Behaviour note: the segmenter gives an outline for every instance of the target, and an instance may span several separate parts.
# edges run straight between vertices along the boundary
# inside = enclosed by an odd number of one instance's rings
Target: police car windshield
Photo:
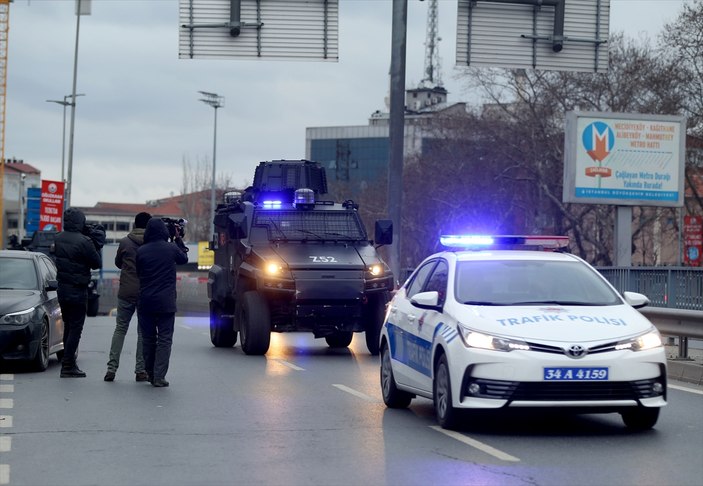
[[[575,305],[584,306],[617,305],[622,303],[617,293],[604,283],[598,275],[588,267],[576,261],[496,260],[466,261],[458,263],[455,287],[457,301],[471,305]]]

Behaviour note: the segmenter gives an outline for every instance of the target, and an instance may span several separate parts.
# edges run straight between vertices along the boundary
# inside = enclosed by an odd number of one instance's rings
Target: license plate
[[[608,368],[602,367],[551,367],[547,368],[544,368],[544,381],[599,381],[608,380]]]

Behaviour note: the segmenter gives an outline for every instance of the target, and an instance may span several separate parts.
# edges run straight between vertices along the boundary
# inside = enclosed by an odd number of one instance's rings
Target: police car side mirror
[[[247,217],[242,213],[237,213],[233,214],[230,214],[228,219],[227,226],[228,231],[230,239],[242,239],[247,237]]]
[[[650,304],[650,300],[644,295],[639,293],[627,291],[623,293],[625,301],[634,308],[637,309],[644,307]]]
[[[391,220],[377,220],[375,223],[375,228],[374,243],[377,245],[387,245],[392,244],[393,238],[393,224]]]
[[[48,291],[56,291],[58,288],[58,281],[54,279],[52,280],[48,280],[46,281],[45,290]]]
[[[439,299],[439,293],[436,291],[428,291],[415,294],[410,300],[411,304],[416,307],[423,309],[436,310],[441,310],[441,306],[438,305]]]

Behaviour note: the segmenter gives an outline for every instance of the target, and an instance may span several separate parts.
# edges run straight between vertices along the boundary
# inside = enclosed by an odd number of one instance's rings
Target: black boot
[[[62,366],[60,376],[62,378],[75,378],[86,377],[86,373],[79,369],[75,362],[70,363],[62,363]]]

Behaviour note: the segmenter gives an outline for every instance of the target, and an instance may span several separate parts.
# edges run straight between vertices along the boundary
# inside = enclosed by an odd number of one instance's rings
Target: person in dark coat
[[[104,380],[110,382],[114,381],[119,364],[124,342],[132,318],[136,310],[139,290],[139,281],[136,269],[136,261],[137,249],[143,244],[145,229],[152,216],[146,212],[140,212],[135,217],[133,229],[129,234],[120,240],[115,259],[115,266],[120,269],[120,277],[117,304],[116,325],[112,338],[107,369]],[[143,346],[141,329],[137,325],[137,342],[135,372],[136,381],[148,381],[143,356]]]
[[[176,265],[188,263],[188,255],[178,246],[183,244],[179,236],[175,236],[175,244],[169,241],[169,232],[165,223],[159,218],[153,218],[148,221],[144,236],[144,244],[137,249],[136,265],[140,288],[137,306],[138,319],[142,332],[145,367],[151,383],[156,387],[164,387],[170,385],[165,379],[169,365],[175,321],[176,305]]]
[[[91,269],[99,269],[102,265],[101,255],[99,251],[100,244],[86,234],[86,218],[82,211],[75,208],[69,208],[63,214],[63,230],[56,235],[53,248],[53,255],[57,269],[58,288],[57,293],[64,323],[64,353],[60,377],[84,377],[87,375],[76,365],[76,355],[85,322],[88,293],[88,285],[91,280]],[[98,237],[101,230],[96,227],[91,230]],[[102,230],[102,242],[106,236]]]

